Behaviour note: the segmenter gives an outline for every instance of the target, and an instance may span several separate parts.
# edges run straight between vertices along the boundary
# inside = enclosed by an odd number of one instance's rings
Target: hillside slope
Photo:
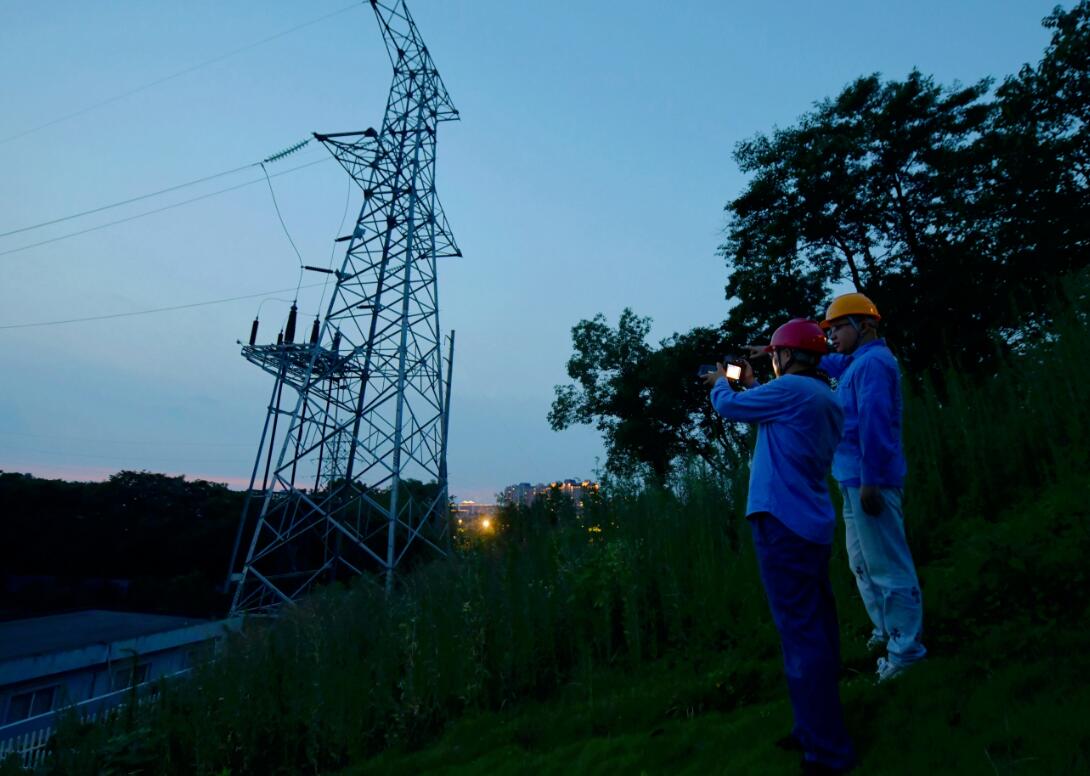
[[[1090,773],[1090,629],[1088,623],[1087,559],[1090,555],[1090,507],[1086,499],[1090,476],[1070,476],[991,518],[966,519],[955,530],[948,550],[919,569],[926,599],[928,660],[893,682],[878,688],[871,677],[872,658],[864,654],[861,606],[852,592],[841,554],[834,558],[846,664],[842,690],[849,728],[862,755],[861,774],[982,773]],[[462,773],[794,773],[797,757],[779,751],[771,743],[790,727],[790,713],[776,655],[671,654],[634,672],[621,668],[589,673],[565,686],[553,701],[523,702],[503,711],[476,715],[454,723],[436,744],[414,752],[395,750],[347,772],[357,774]]]

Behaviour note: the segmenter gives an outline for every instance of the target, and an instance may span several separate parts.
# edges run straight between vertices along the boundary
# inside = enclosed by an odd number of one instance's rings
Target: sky
[[[508,483],[591,477],[604,458],[599,434],[588,426],[553,433],[546,420],[555,385],[565,383],[573,324],[602,312],[614,324],[625,306],[653,319],[654,340],[725,318],[727,268],[717,252],[726,222],[723,206],[746,185],[730,155],[737,142],[795,121],[814,103],[869,72],[899,79],[915,67],[946,84],[1003,76],[1039,59],[1049,36],[1039,24],[1056,0],[843,0],[758,3],[737,0],[609,1],[411,0],[410,8],[463,120],[440,125],[437,155],[438,192],[463,256],[440,266],[441,327],[457,330],[449,450],[452,495],[487,502]],[[206,183],[96,214],[0,238],[0,470],[79,480],[100,479],[122,469],[148,470],[245,486],[256,452],[272,379],[240,357],[239,344],[259,311],[266,341],[283,321],[299,278],[298,261],[281,228],[259,168],[251,167]],[[171,3],[126,1],[34,3],[0,0],[0,234],[255,163],[318,132],[356,131],[380,124],[392,72],[370,6],[339,0]],[[268,167],[284,220],[306,263],[328,265],[346,211],[351,224],[361,203],[343,170],[315,143]],[[245,297],[236,301],[153,314],[50,326],[21,325]],[[65,239],[53,239],[234,186],[235,190]],[[322,287],[304,287],[299,296],[303,321],[320,309]]]

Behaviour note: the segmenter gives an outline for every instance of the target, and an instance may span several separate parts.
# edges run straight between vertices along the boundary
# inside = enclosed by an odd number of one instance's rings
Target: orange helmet
[[[876,306],[868,297],[861,293],[854,292],[840,295],[832,301],[827,310],[825,319],[819,325],[824,329],[830,328],[831,322],[838,318],[855,315],[868,316],[881,321],[881,317]]]

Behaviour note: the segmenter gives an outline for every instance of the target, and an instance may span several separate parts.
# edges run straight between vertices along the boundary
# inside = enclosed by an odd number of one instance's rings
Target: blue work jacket
[[[833,462],[833,477],[843,485],[854,487],[865,485],[895,488],[902,488],[907,468],[901,441],[902,417],[902,402],[899,366],[883,339],[878,339],[860,346],[852,355],[830,354],[822,358],[820,368],[837,381],[836,393],[844,412],[844,431]]]
[[[821,544],[832,544],[835,517],[825,479],[842,431],[842,411],[831,389],[822,380],[798,375],[785,375],[773,381],[742,392],[735,392],[722,377],[711,389],[711,403],[718,413],[729,420],[758,423],[757,444],[752,458],[746,516],[762,512],[769,512],[793,532],[804,539]]]

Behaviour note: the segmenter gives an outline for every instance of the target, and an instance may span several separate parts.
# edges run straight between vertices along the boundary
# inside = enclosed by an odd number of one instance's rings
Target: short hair
[[[815,353],[811,351],[791,348],[794,360],[806,367],[816,367],[820,362],[821,358],[821,354]]]

